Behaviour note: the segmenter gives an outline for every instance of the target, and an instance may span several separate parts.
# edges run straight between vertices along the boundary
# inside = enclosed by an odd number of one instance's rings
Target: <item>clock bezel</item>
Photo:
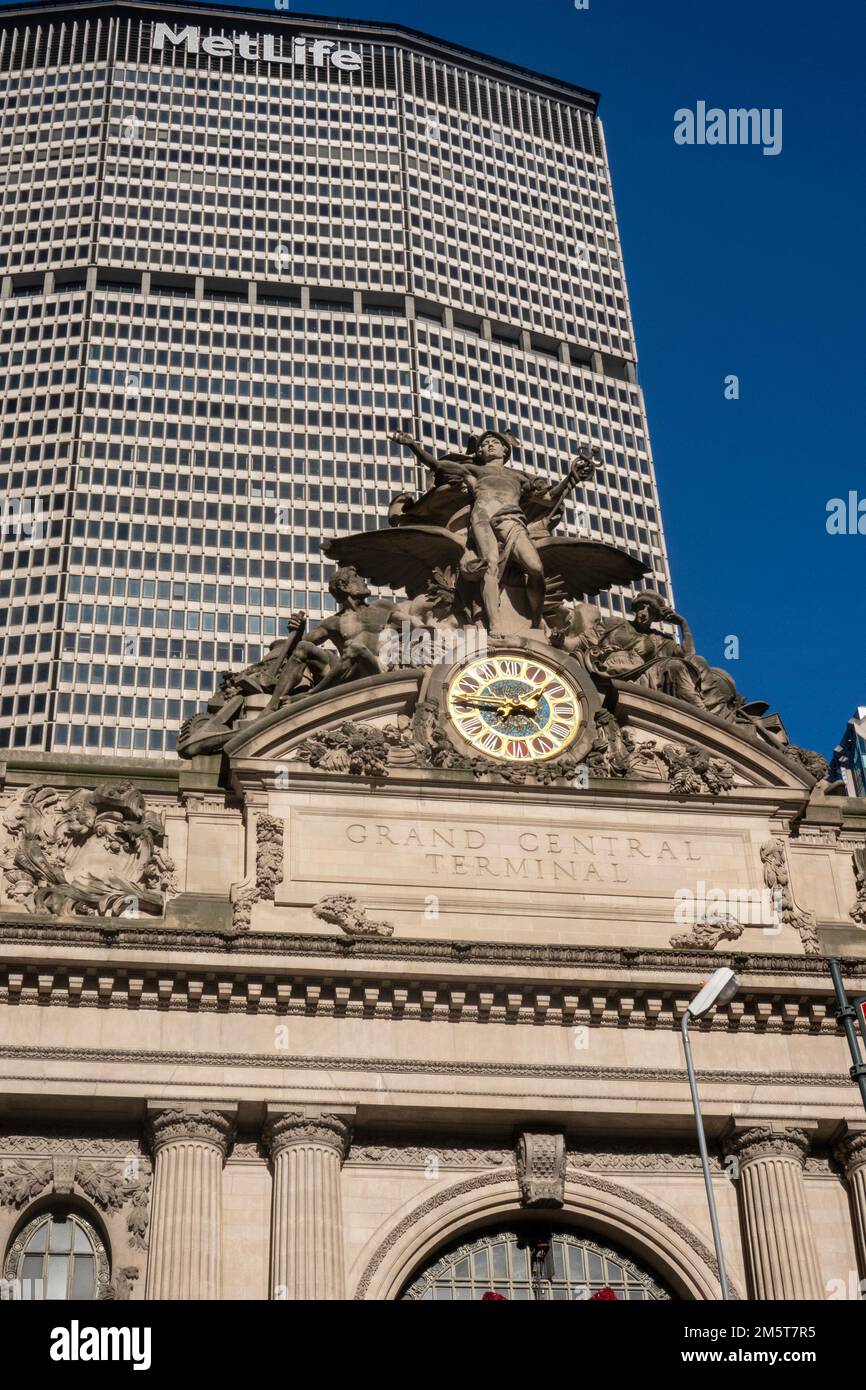
[[[595,736],[594,715],[601,707],[601,699],[586,670],[569,656],[536,639],[490,639],[485,653],[473,653],[456,662],[435,667],[429,673],[420,692],[420,700],[434,702],[438,706],[440,726],[456,749],[468,759],[481,757],[489,762],[492,771],[499,767],[530,767],[543,762],[555,762],[557,758],[567,756],[582,760],[589,751]],[[491,755],[465,738],[452,720],[448,705],[448,693],[459,673],[472,664],[489,656],[510,656],[538,661],[566,680],[578,697],[579,723],[576,735],[558,752],[544,758],[522,759],[508,759]]]

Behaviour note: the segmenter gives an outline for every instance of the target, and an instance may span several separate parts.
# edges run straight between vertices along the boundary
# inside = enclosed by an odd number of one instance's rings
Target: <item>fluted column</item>
[[[351,1112],[322,1111],[305,1108],[271,1116],[264,1132],[273,1166],[270,1277],[271,1298],[294,1300],[339,1300],[345,1297],[345,1285],[341,1182],[341,1169],[351,1138]]]
[[[154,1160],[153,1202],[145,1298],[189,1301],[220,1299],[222,1169],[233,1130],[232,1121],[219,1111],[182,1106],[156,1111],[151,1118],[151,1143]]]
[[[857,1258],[861,1280],[866,1278],[866,1126],[845,1126],[845,1132],[838,1138],[833,1147],[833,1155],[842,1167],[848,1187]]]
[[[813,1232],[810,1224],[802,1173],[810,1141],[805,1129],[772,1123],[736,1126],[727,1146],[739,1161],[738,1193],[746,1241],[753,1297],[760,1300],[803,1300],[823,1297]]]

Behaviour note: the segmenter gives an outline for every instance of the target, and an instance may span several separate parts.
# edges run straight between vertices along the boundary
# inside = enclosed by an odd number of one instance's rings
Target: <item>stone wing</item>
[[[464,547],[462,541],[443,527],[407,524],[373,531],[367,531],[327,541],[323,546],[324,554],[340,565],[353,565],[362,576],[378,587],[389,587],[396,591],[404,589],[410,598],[424,591],[434,569],[457,569]]]
[[[546,580],[572,598],[591,597],[617,584],[627,585],[641,578],[649,568],[644,562],[615,546],[603,542],[555,537],[537,539],[536,544],[542,559]]]

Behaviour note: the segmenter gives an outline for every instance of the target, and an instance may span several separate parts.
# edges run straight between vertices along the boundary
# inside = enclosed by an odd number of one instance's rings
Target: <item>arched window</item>
[[[610,1289],[618,1299],[629,1301],[668,1300],[671,1296],[651,1274],[622,1253],[577,1232],[534,1225],[488,1232],[445,1253],[407,1285],[401,1298],[428,1301],[474,1301],[491,1292],[510,1300],[585,1301],[603,1289]]]
[[[106,1250],[94,1226],[77,1211],[67,1208],[51,1208],[42,1212],[23,1226],[10,1246],[5,1268],[5,1277],[8,1282],[15,1282],[20,1298],[27,1300],[94,1300],[105,1294],[109,1279],[109,1264]]]

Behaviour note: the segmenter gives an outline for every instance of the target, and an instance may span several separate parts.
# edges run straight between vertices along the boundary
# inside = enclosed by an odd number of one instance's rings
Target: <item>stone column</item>
[[[189,1301],[220,1299],[222,1169],[233,1130],[231,1119],[218,1111],[183,1105],[154,1111],[151,1121],[151,1143],[154,1161],[153,1199],[145,1298]]]
[[[726,1146],[739,1160],[738,1194],[744,1230],[753,1297],[759,1300],[802,1300],[823,1298],[817,1255],[806,1202],[803,1171],[810,1140],[806,1129],[769,1122],[756,1125],[737,1121]]]
[[[271,1114],[264,1133],[273,1166],[270,1275],[271,1298],[294,1300],[338,1300],[345,1297],[345,1281],[341,1189],[341,1168],[350,1143],[352,1111],[335,1112],[305,1107],[289,1112]]]
[[[833,1146],[833,1154],[843,1170],[848,1187],[857,1258],[861,1280],[866,1278],[866,1124],[846,1125]]]

